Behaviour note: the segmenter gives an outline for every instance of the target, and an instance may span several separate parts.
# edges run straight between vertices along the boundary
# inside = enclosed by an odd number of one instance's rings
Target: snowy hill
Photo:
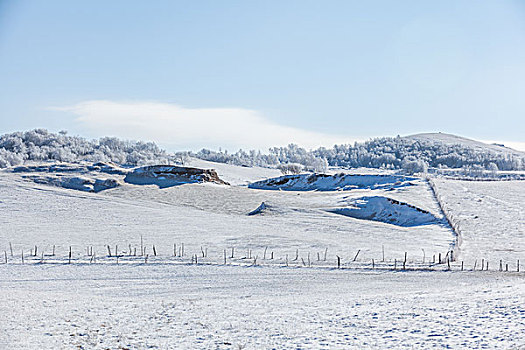
[[[525,156],[525,153],[502,145],[484,143],[479,141],[455,135],[443,133],[421,133],[403,137],[409,140],[440,143],[449,146],[456,145],[481,151],[487,151],[506,154],[513,154],[519,156]]]

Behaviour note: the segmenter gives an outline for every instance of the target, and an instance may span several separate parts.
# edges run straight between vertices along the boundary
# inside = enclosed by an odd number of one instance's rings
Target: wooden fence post
[[[143,237],[141,234],[140,239],[140,255],[143,256],[144,252]]]
[[[353,260],[353,262],[355,262],[360,252],[360,249],[359,249],[356,254]]]

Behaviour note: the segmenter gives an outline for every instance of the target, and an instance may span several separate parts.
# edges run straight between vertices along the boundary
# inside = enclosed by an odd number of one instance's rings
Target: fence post
[[[355,262],[360,252],[360,249],[359,249],[356,254],[353,260]]]
[[[140,255],[143,256],[144,254],[143,238],[142,234],[140,237]]]

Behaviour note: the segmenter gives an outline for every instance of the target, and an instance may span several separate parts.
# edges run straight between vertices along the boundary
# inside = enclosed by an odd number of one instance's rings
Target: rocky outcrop
[[[137,168],[127,174],[124,180],[125,182],[133,184],[140,184],[144,185],[149,184],[155,184],[162,188],[165,187],[169,187],[189,183],[200,183],[209,182],[226,185],[230,185],[228,183],[219,178],[219,177],[215,170],[166,165],[155,165]]]

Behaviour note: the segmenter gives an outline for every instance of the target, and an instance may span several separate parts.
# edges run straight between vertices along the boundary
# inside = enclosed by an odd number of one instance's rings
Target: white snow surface
[[[471,270],[480,253],[491,255],[501,246],[515,250],[496,253],[515,270],[515,260],[523,255],[523,183],[475,183],[436,179],[438,191],[450,214],[459,218],[463,227],[461,252],[466,271],[460,271],[461,261],[454,262],[448,272],[446,264],[436,265],[430,261],[440,254],[444,255],[456,241],[426,180],[411,178],[409,186],[372,186],[344,191],[272,191],[247,188],[246,183],[279,175],[275,169],[259,169],[220,164],[215,167],[220,177],[234,186],[200,183],[161,188],[155,185],[135,185],[122,182],[124,175],[103,173],[121,184],[96,194],[33,182],[26,172],[0,171],[0,251],[9,261],[0,265],[0,289],[3,293],[0,305],[0,349],[46,349],[69,348],[98,349],[259,349],[290,348],[313,349],[343,348],[366,349],[389,348],[490,348],[513,349],[525,346],[520,334],[525,333],[525,273],[497,271],[495,261],[488,271]],[[435,224],[407,227],[354,218],[327,212],[367,198],[382,198],[409,204],[438,218]],[[99,177],[100,171],[70,171],[68,176]],[[34,170],[32,176],[49,176],[49,170]],[[263,215],[246,215],[259,206]],[[407,270],[399,270],[406,252]],[[336,256],[341,257],[342,269],[336,269]],[[136,252],[142,245],[148,258]],[[193,255],[198,257],[198,264],[191,264]],[[502,214],[495,221],[493,212]],[[96,257],[88,255],[91,248]]]
[[[9,265],[0,266],[2,298],[0,305],[0,348],[11,349],[318,349],[420,349],[441,348],[470,349],[520,349],[524,344],[525,320],[523,277],[513,274],[458,272],[377,272],[359,273],[341,270],[326,270],[193,265],[179,266],[149,264],[139,266],[95,264],[53,266],[42,264],[33,266]]]
[[[452,180],[439,178],[434,180],[442,200],[445,204],[445,208],[450,212],[453,219],[457,221],[461,233],[460,258],[470,262],[478,261],[480,265],[482,258],[494,268],[499,268],[500,260],[505,264],[509,263],[513,268],[517,263],[518,258],[525,264],[525,181],[474,181]]]
[[[250,183],[265,179],[279,176],[282,172],[277,169],[257,167],[244,167],[221,163],[216,163],[196,158],[191,158],[191,156],[185,165],[199,168],[216,170],[220,178],[232,185],[247,185]]]

